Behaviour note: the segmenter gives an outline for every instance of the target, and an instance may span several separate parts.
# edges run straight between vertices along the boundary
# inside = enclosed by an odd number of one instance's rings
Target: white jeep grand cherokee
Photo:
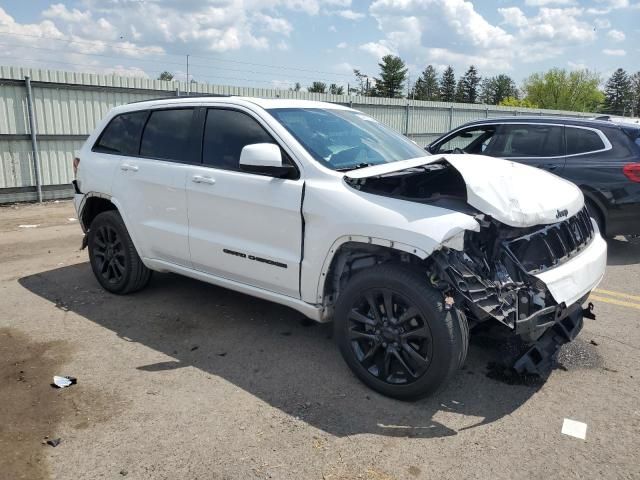
[[[354,109],[318,102],[227,97],[169,99],[131,104],[113,109],[88,139],[75,162],[75,202],[95,276],[106,290],[122,295],[145,287],[153,271],[174,272],[286,305],[319,322],[334,320],[336,341],[348,365],[363,382],[383,394],[404,399],[428,395],[444,384],[465,360],[470,332],[491,325],[523,340],[528,348],[513,366],[518,372],[537,372],[548,366],[559,345],[574,338],[582,327],[583,303],[605,273],[606,245],[585,209],[581,191],[569,182],[541,170],[500,159],[462,154],[430,156],[414,143]]]

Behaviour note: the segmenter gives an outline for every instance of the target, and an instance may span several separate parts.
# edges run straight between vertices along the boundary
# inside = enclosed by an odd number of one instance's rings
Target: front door
[[[293,297],[299,297],[299,271],[302,243],[301,201],[303,181],[299,178],[277,178],[244,172],[239,169],[240,152],[244,146],[259,143],[277,143],[262,124],[247,112],[232,109],[210,108],[206,111],[202,149],[202,166],[191,166],[187,178],[187,187],[190,249],[193,268],[204,272]]]

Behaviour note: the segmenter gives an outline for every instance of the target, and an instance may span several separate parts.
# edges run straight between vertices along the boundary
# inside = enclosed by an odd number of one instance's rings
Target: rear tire
[[[336,341],[346,362],[358,378],[371,388],[384,395],[404,400],[412,400],[432,394],[445,384],[464,363],[468,351],[469,330],[466,318],[463,313],[455,308],[446,309],[442,293],[428,286],[425,276],[400,265],[387,264],[374,267],[360,272],[351,279],[336,303],[334,323]]]
[[[148,284],[152,272],[143,263],[136,250],[119,213],[115,210],[110,210],[101,213],[95,217],[90,226],[88,237],[88,247],[91,266],[95,276],[103,288],[114,294],[125,294],[134,292],[143,288]]]

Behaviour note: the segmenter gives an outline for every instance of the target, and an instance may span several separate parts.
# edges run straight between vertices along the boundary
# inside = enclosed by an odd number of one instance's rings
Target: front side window
[[[496,130],[496,126],[485,126],[483,127],[475,127],[461,131],[456,134],[445,142],[439,145],[436,153],[453,153],[457,149],[461,150],[465,153],[474,154],[482,154],[490,144],[494,136]]]
[[[113,118],[103,132],[92,150],[99,152],[126,155],[138,155],[138,151],[140,143],[140,136],[145,122],[148,115],[148,111],[138,111],[119,115]]]
[[[190,139],[192,128],[193,109],[170,109],[168,110],[158,110],[152,111],[143,133],[140,152],[141,156],[160,159],[172,160],[181,162],[187,160],[188,152],[190,152]]]
[[[315,160],[332,170],[347,170],[372,165],[399,161],[427,156],[427,152],[402,135],[382,125],[373,119],[357,111],[321,108],[284,108],[280,109],[270,109],[269,113],[295,137]]]
[[[580,154],[602,150],[606,147],[596,131],[567,126],[566,131],[567,155]]]
[[[533,157],[556,157],[564,155],[563,134],[563,126],[531,124],[527,125],[519,124],[507,124],[501,126],[496,135],[495,139],[492,143],[487,152],[492,156],[510,158]]]
[[[248,115],[239,111],[223,109],[208,109],[206,118],[203,145],[203,164],[218,168],[230,170],[239,170],[239,160],[242,149],[247,145],[259,143],[276,143],[273,139],[258,122]]]

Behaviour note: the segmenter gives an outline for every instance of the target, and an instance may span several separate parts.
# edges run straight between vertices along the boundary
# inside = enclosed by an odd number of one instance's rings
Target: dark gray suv
[[[610,237],[617,235],[640,235],[640,125],[602,120],[553,117],[517,117],[481,120],[468,123],[445,134],[426,147],[430,153],[469,153],[504,158],[545,169],[573,182],[581,188],[592,215],[598,222],[603,235]],[[541,195],[549,193],[541,191]]]

